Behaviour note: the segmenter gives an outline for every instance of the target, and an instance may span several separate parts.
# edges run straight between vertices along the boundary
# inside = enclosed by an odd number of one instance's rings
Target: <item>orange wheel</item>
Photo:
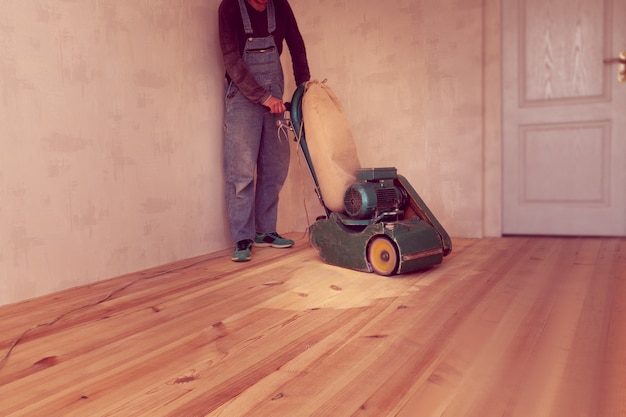
[[[377,236],[370,241],[367,251],[368,260],[374,271],[375,272],[380,275],[389,276],[394,274],[397,268],[398,260],[398,253],[394,244],[391,240],[383,236]]]

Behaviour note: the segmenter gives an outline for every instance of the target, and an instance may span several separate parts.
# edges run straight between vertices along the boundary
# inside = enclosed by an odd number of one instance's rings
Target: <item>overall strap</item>
[[[276,22],[274,5],[273,0],[269,0],[267,5],[268,25],[268,32],[271,34],[275,31],[276,27]]]
[[[247,35],[251,35],[253,32],[252,26],[248,12],[245,4],[246,0],[238,0],[243,23],[245,32]],[[276,28],[276,22],[274,5],[272,0],[269,0],[267,5],[268,27],[268,31],[270,34],[274,32]]]

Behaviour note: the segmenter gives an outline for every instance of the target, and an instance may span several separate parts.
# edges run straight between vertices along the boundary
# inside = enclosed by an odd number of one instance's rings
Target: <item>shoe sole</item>
[[[258,247],[264,247],[283,248],[288,248],[293,246],[294,244],[295,243],[287,244],[281,244],[283,245],[278,244],[262,242],[259,243],[254,241],[253,246]]]
[[[246,262],[251,260],[251,257],[243,258],[236,257],[232,257],[231,260],[235,262]]]

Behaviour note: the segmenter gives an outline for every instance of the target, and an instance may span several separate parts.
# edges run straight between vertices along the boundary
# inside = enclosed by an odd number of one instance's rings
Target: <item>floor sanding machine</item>
[[[315,159],[310,152],[314,152],[313,140],[320,142],[326,141],[333,142],[338,138],[307,138],[303,105],[311,85],[307,83],[299,85],[293,95],[289,108],[291,124],[304,156],[316,187],[316,194],[325,212],[310,227],[310,242],[326,263],[359,271],[373,272],[386,276],[421,270],[443,262],[443,257],[449,254],[452,248],[451,238],[406,178],[398,174],[395,167],[367,168],[356,167],[340,196],[343,207],[332,206],[325,201],[324,184],[314,166]],[[337,187],[339,174],[331,173],[326,188]],[[331,91],[330,101],[343,110]],[[337,113],[327,113],[324,117],[333,116]],[[324,91],[330,91],[326,86]],[[342,159],[333,157],[328,159]]]

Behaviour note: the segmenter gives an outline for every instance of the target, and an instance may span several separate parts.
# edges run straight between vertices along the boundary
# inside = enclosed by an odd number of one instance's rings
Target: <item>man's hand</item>
[[[285,112],[286,108],[283,102],[279,99],[275,97],[272,96],[266,100],[263,104],[265,106],[269,108],[271,113],[276,114],[281,114]]]

